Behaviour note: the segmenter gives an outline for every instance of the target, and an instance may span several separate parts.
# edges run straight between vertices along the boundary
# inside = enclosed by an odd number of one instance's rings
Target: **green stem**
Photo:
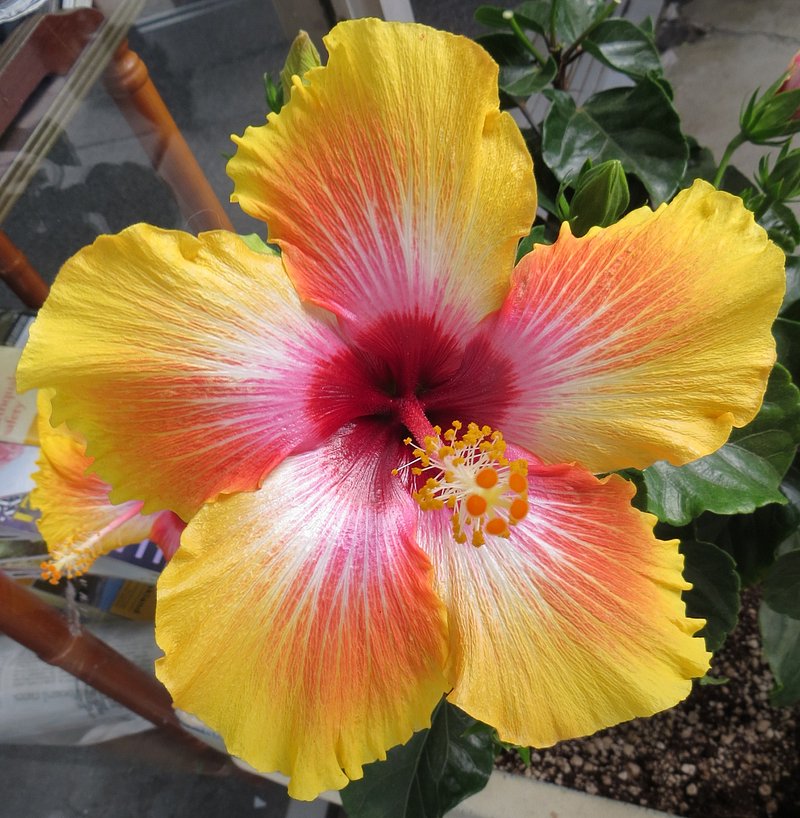
[[[556,13],[559,0],[551,0],[550,19],[549,21],[550,25],[550,50],[553,51],[557,49],[558,45],[557,41],[556,20]]]
[[[545,66],[547,61],[545,57],[539,52],[524,32],[512,11],[507,11],[502,15],[509,23],[515,35],[523,46],[529,51],[542,68]]]
[[[612,0],[594,22],[587,27],[567,49],[564,53],[561,63],[566,64],[572,61],[578,54],[576,53],[581,46],[581,43],[602,23],[610,16],[613,11],[619,4],[619,0]]]
[[[719,188],[733,153],[746,141],[745,137],[741,132],[730,141],[723,154],[721,161],[714,178],[713,183],[714,187]]]

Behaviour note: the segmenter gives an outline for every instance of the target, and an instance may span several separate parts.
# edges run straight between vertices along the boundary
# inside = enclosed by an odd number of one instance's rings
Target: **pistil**
[[[443,433],[439,426],[431,426],[418,404],[407,402],[401,419],[421,444],[413,448],[414,459],[401,469],[409,468],[415,476],[428,478],[412,495],[423,510],[449,509],[452,513],[452,527],[455,540],[460,543],[470,542],[478,548],[492,538],[508,538],[512,527],[525,518],[529,510],[527,471],[529,466],[524,458],[509,460],[506,456],[506,445],[501,432],[471,422],[464,432],[462,422],[454,421],[451,428]],[[414,441],[410,436],[403,442],[413,447]]]
[[[40,564],[42,578],[53,584],[58,584],[62,576],[71,579],[85,573],[97,557],[106,551],[106,537],[138,514],[142,507],[141,501],[120,506],[122,512],[99,530],[70,539],[57,545],[50,550],[50,560]]]

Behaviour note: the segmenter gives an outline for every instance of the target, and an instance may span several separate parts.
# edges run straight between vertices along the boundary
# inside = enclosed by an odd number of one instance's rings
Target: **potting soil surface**
[[[758,600],[755,591],[745,592],[739,625],[713,660],[711,675],[730,679],[724,685],[696,685],[687,700],[670,710],[648,719],[638,719],[603,731],[585,739],[566,741],[553,747],[532,752],[530,767],[514,752],[504,753],[497,763],[501,769],[580,790],[692,818],[799,818],[800,806],[800,708],[777,708],[770,705],[769,694],[774,682],[761,654],[757,617]]]

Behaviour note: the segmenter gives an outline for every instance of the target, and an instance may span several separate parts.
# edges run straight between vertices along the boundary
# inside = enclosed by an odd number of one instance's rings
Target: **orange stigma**
[[[459,543],[471,542],[476,548],[484,545],[488,538],[508,538],[512,527],[525,517],[529,511],[527,474],[528,464],[524,459],[509,461],[505,456],[506,445],[501,432],[471,422],[462,434],[463,423],[456,421],[443,435],[440,426],[433,427],[434,435],[425,437],[424,448],[414,448],[413,453],[416,459],[407,465],[415,475],[429,475],[424,483],[412,496],[424,511],[448,508],[452,513],[452,527],[455,540]]]

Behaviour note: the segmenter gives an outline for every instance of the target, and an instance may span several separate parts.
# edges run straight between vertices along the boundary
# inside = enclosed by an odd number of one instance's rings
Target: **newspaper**
[[[60,668],[45,663],[35,654],[9,638],[0,635],[0,743],[56,744],[67,745],[96,743],[149,729],[150,723]],[[91,631],[143,669],[152,673],[155,659],[161,654],[155,643],[152,623],[126,622],[102,622],[90,626]]]

